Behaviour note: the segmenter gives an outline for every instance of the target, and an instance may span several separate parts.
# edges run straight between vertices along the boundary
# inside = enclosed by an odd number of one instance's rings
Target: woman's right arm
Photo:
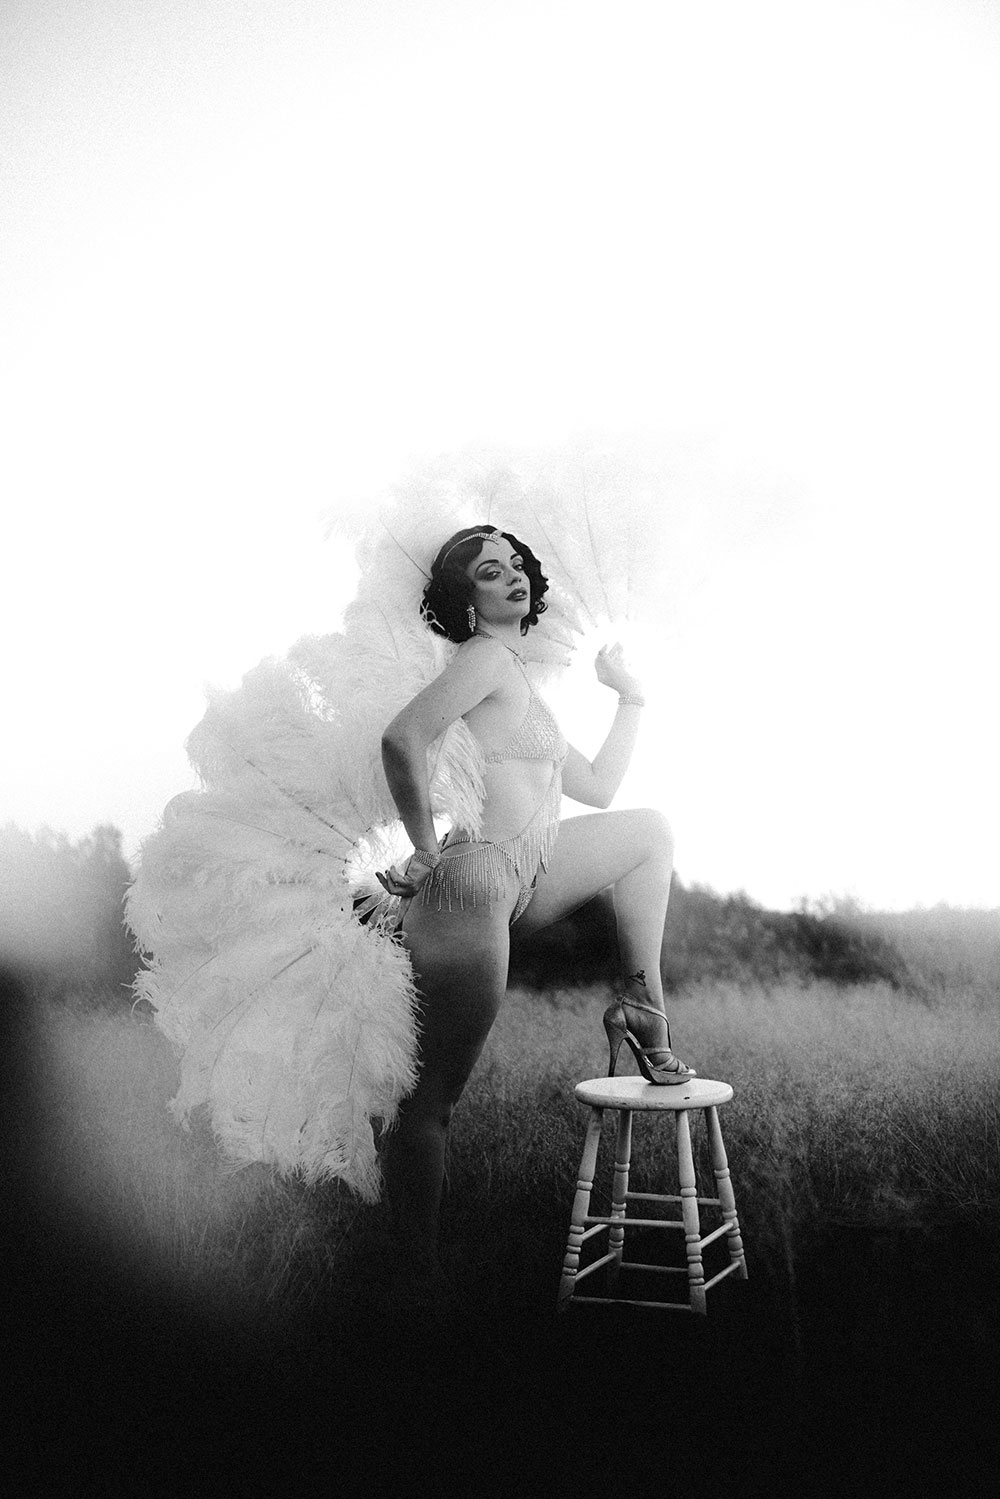
[[[415,848],[434,851],[437,840],[432,817],[427,769],[426,749],[451,723],[492,694],[503,679],[505,664],[504,647],[479,639],[462,649],[442,673],[403,708],[387,727],[382,737],[382,760],[389,788],[404,826]]]

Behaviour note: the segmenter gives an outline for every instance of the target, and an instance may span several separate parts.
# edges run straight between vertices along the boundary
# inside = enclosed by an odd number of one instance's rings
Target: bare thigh
[[[449,1109],[457,1100],[487,1038],[506,992],[509,957],[509,918],[516,899],[517,885],[512,875],[502,899],[491,907],[451,911],[413,901],[406,910],[401,935],[411,959],[420,1000],[418,1018],[420,1066],[417,1088],[408,1101],[410,1106]]]
[[[654,852],[670,852],[671,844],[669,827],[663,815],[650,809],[632,809],[583,815],[561,821],[557,841],[548,871],[539,871],[535,896],[513,929],[516,941],[528,937],[584,905],[605,888],[616,883]]]

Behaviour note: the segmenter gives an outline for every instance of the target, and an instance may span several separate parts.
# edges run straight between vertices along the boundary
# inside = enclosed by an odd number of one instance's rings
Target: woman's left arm
[[[583,804],[603,809],[609,807],[627,771],[637,738],[641,713],[641,702],[620,702],[610,730],[602,746],[591,762],[571,745],[563,770],[563,790],[565,795]],[[599,681],[629,699],[642,699],[641,686],[624,665],[621,645],[616,645],[600,651],[594,664]]]

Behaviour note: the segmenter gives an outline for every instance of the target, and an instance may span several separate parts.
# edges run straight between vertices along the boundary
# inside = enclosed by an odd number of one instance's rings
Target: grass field
[[[989,1217],[1000,1204],[1000,1133],[996,1081],[1000,1071],[1000,1011],[967,991],[929,1005],[880,986],[843,990],[822,984],[772,989],[704,986],[674,1003],[674,1029],[701,1072],[732,1082],[736,1097],[722,1116],[755,1276],[783,1316],[793,1311],[798,1254],[809,1235],[835,1225],[900,1231]],[[357,1269],[352,1239],[376,1238],[381,1216],[334,1187],[310,1191],[258,1168],[232,1173],[220,1162],[206,1134],[183,1135],[165,1112],[175,1079],[170,1049],[147,1020],[64,1012],[48,1017],[53,1174],[62,1176],[67,1211],[118,1242],[123,1252],[193,1293],[202,1291],[246,1315],[281,1321],[325,1304],[351,1304]],[[542,1309],[552,1300],[581,1138],[583,1112],[571,1096],[574,1081],[601,1073],[603,991],[582,989],[555,996],[512,992],[452,1126],[445,1240],[461,1247],[478,1292]],[[652,1178],[663,1141],[651,1125],[637,1137],[636,1173]]]
[[[452,1297],[446,1317],[406,1302],[382,1207],[366,1208],[337,1186],[311,1190],[259,1168],[233,1173],[223,1166],[207,1133],[177,1131],[165,1109],[176,1079],[171,1051],[148,1019],[58,1006],[41,1014],[37,1065],[47,1197],[53,1211],[96,1247],[122,1287],[133,1281],[186,1314],[205,1314],[245,1347],[283,1349],[295,1368],[372,1356],[391,1388],[391,1353],[405,1329],[408,1367],[451,1338],[449,1368],[473,1369],[488,1345],[492,1379],[504,1369],[519,1388],[549,1367],[572,1382],[575,1364],[598,1348],[610,1367],[652,1344],[690,1358],[693,1387],[738,1399],[745,1440],[761,1440],[770,1423],[814,1422],[840,1402],[839,1433],[857,1443],[875,1401],[887,1422],[903,1389],[916,1411],[943,1369],[973,1371],[972,1393],[979,1389],[1000,1329],[996,1227],[1000,1197],[1000,1005],[969,965],[919,996],[880,985],[702,983],[672,1001],[674,1041],[702,1074],[731,1081],[735,1098],[721,1113],[750,1269],[749,1283],[726,1282],[710,1294],[707,1326],[670,1314],[645,1314],[576,1307],[557,1320],[554,1304],[584,1121],[572,1084],[602,1072],[606,1055],[600,1016],[608,994],[597,985],[559,992],[512,991],[453,1123],[444,1230]],[[656,1185],[669,1135],[641,1120],[635,1143],[633,1186]]]

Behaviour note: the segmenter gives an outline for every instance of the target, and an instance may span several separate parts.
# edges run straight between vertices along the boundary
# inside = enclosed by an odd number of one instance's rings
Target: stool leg
[[[688,1266],[689,1298],[692,1311],[703,1315],[707,1312],[701,1249],[701,1237],[696,1178],[692,1151],[688,1111],[683,1109],[676,1112],[676,1134],[681,1203]]]
[[[589,1208],[603,1121],[603,1110],[594,1106],[590,1114],[571,1217],[569,1235],[564,1259],[557,1304],[559,1310],[564,1310],[573,1294],[579,1264],[586,1217]]]
[[[744,1279],[748,1279],[744,1250],[739,1227],[736,1204],[717,1108],[711,1105],[705,1109],[709,1136],[713,1169],[723,1217],[729,1226],[727,1237],[730,1260],[740,1265],[739,1276]]]
[[[611,1217],[619,1221],[610,1226],[608,1248],[614,1257],[608,1268],[608,1287],[614,1289],[618,1279],[623,1253],[626,1210],[626,1195],[628,1190],[631,1142],[632,1110],[623,1107],[619,1112]]]

